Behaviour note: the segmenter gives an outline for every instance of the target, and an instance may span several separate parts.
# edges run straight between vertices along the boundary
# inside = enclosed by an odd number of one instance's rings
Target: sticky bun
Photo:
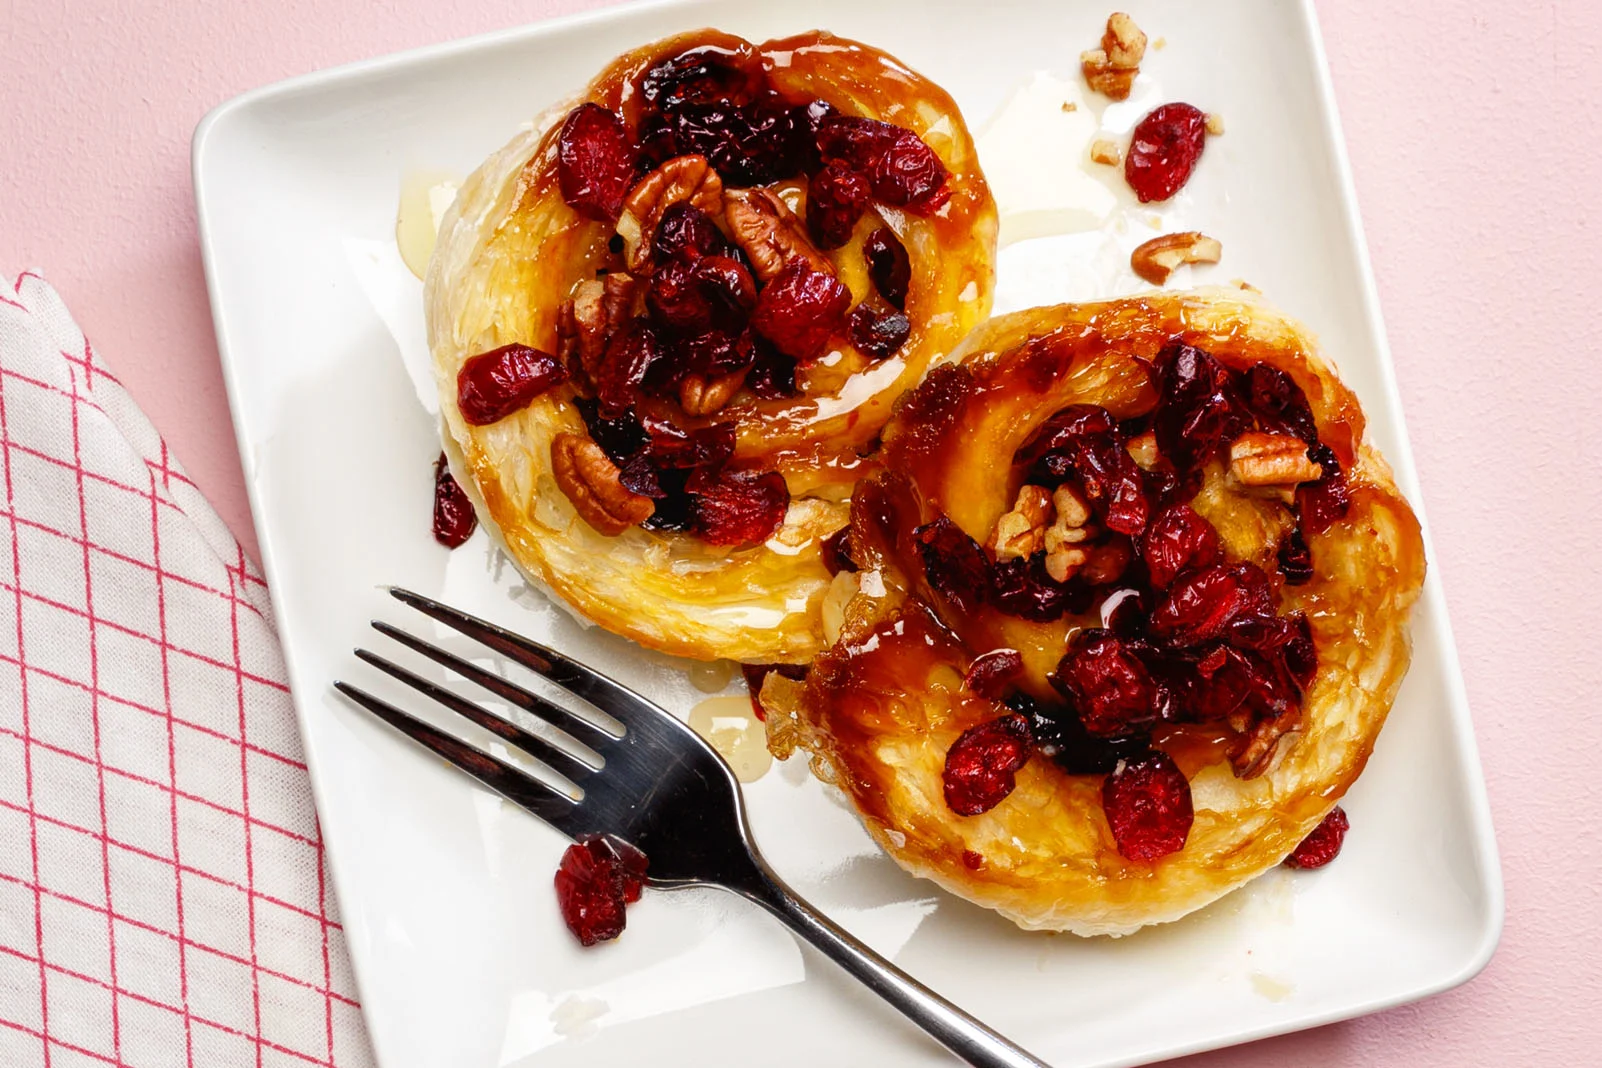
[[[1031,310],[989,321],[902,403],[885,431],[881,470],[857,487],[833,592],[829,647],[802,683],[771,675],[762,690],[776,752],[810,751],[815,772],[845,792],[878,842],[904,867],[1029,928],[1117,934],[1184,916],[1279,863],[1323,821],[1365,765],[1409,662],[1408,616],[1425,574],[1419,526],[1380,455],[1365,441],[1362,409],[1303,328],[1242,291],[1211,290]]]
[[[867,469],[892,404],[988,314],[993,286],[996,213],[963,118],[946,92],[879,50],[819,32],[758,45],[710,30],[662,40],[617,58],[574,100],[552,110],[490,158],[465,182],[443,224],[425,281],[428,334],[440,389],[446,442],[464,487],[523,572],[592,621],[652,648],[687,657],[799,663],[821,648],[819,606],[829,582],[820,542],[845,524],[850,489]]]

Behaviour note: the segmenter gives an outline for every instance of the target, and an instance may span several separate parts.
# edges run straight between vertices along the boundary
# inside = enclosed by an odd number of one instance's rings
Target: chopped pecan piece
[[[552,472],[557,483],[582,519],[602,535],[615,536],[651,517],[655,506],[650,498],[631,492],[621,484],[619,470],[598,444],[583,435],[563,432],[556,435],[551,444]]]
[[[1268,486],[1290,486],[1318,479],[1322,473],[1320,465],[1309,458],[1307,442],[1291,435],[1248,431],[1230,445],[1230,474],[1242,485],[1257,487]]]
[[[1064,582],[1087,563],[1088,557],[1080,545],[1088,536],[1089,532],[1086,528],[1091,518],[1091,513],[1086,501],[1070,486],[1065,484],[1058,487],[1051,496],[1055,519],[1044,533],[1043,546],[1046,551],[1045,566],[1049,575],[1057,582]]]
[[[1131,253],[1131,267],[1140,277],[1154,285],[1163,285],[1171,273],[1181,265],[1220,262],[1222,249],[1220,242],[1199,232],[1191,231],[1159,236],[1140,245]]]
[[[639,274],[650,274],[652,270],[652,243],[657,226],[667,209],[677,203],[686,201],[707,214],[714,216],[723,212],[724,197],[722,180],[704,156],[686,155],[670,159],[638,181],[625,200],[616,228],[624,243],[624,261],[629,271]]]
[[[1012,510],[1002,516],[996,524],[987,547],[998,561],[1030,557],[1044,545],[1046,530],[1051,515],[1052,501],[1049,492],[1040,486],[1024,485],[1019,490]]]
[[[1099,48],[1082,53],[1081,60],[1083,73],[1090,88],[1115,100],[1125,100],[1129,95],[1145,53],[1147,38],[1128,14],[1116,12],[1109,17]]]
[[[759,280],[765,284],[773,279],[793,260],[803,260],[813,270],[835,276],[834,263],[819,251],[806,234],[804,225],[777,196],[764,189],[730,191],[725,200],[724,215],[733,238],[746,254]]]
[[[1114,166],[1119,165],[1123,159],[1121,145],[1116,141],[1104,138],[1098,138],[1091,143],[1089,151],[1091,160],[1097,163]]]
[[[1152,470],[1161,459],[1154,432],[1148,430],[1129,439],[1126,449],[1139,467],[1143,470]]]

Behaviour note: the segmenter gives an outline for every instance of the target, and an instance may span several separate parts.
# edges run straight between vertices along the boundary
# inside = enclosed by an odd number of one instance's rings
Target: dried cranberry
[[[765,400],[781,399],[794,396],[797,391],[796,380],[796,362],[794,358],[786,355],[764,339],[755,338],[753,363],[745,383],[757,398]]]
[[[1311,445],[1318,443],[1318,435],[1315,421],[1304,393],[1289,374],[1267,363],[1256,363],[1242,377],[1242,390],[1246,403],[1265,431],[1290,433]]]
[[[964,849],[961,855],[961,859],[964,866],[971,870],[975,871],[982,870],[985,864],[985,859],[983,855],[977,852]]]
[[[630,327],[617,333],[610,341],[600,362],[592,374],[602,417],[611,419],[622,415],[632,407],[640,387],[655,364],[666,355],[667,351],[660,336],[652,326],[637,319]]]
[[[565,851],[555,877],[555,885],[559,906],[565,923],[585,947],[618,937],[626,926],[625,906],[639,899],[648,867],[647,857],[637,849],[612,835],[590,835],[581,839]]]
[[[644,450],[656,467],[663,469],[713,469],[721,467],[732,455],[735,443],[735,428],[733,423],[715,423],[688,431],[665,419],[648,417],[641,421],[648,437]]]
[[[636,177],[643,177],[669,160],[682,154],[678,148],[670,120],[659,112],[651,112],[640,117],[637,130],[638,154],[636,162]],[[619,246],[612,251],[621,251],[621,238],[613,235]]]
[[[785,354],[797,359],[809,359],[818,355],[832,336],[840,330],[851,303],[851,292],[833,276],[813,269],[800,259],[790,263],[762,289],[751,321],[754,328]]]
[[[866,304],[859,304],[848,318],[848,338],[861,353],[876,360],[885,358],[900,350],[910,336],[910,320],[903,312],[876,312]]]
[[[596,400],[579,398],[575,402],[591,438],[597,443],[614,463],[620,464],[645,446],[649,439],[647,433],[639,421],[631,414],[618,418],[602,418]]]
[[[671,114],[675,141],[682,152],[705,155],[730,186],[766,185],[797,173],[800,169],[794,157],[794,132],[790,110],[769,100],[742,106],[719,101],[701,104],[687,103],[675,108]]]
[[[558,151],[558,178],[564,202],[582,214],[597,221],[615,221],[635,179],[636,151],[627,126],[621,116],[593,102],[586,102],[569,114],[559,134]]]
[[[1147,618],[1146,599],[1141,590],[1130,586],[1114,591],[1103,598],[1099,609],[1102,627],[1122,637],[1138,637],[1145,633]]]
[[[1142,203],[1168,200],[1186,183],[1205,145],[1206,115],[1198,109],[1183,102],[1160,106],[1146,116],[1135,128],[1125,164],[1126,180]]]
[[[857,222],[866,211],[872,191],[867,179],[858,173],[838,163],[831,163],[816,172],[809,181],[805,212],[808,230],[817,245],[825,249],[839,248],[849,240]]]
[[[1139,654],[1144,643],[1122,638],[1102,629],[1081,632],[1059,663],[1051,681],[1073,704],[1087,733],[1104,738],[1128,737],[1145,732],[1160,718],[1156,684]]]
[[[1310,686],[1316,674],[1318,665],[1316,648],[1313,638],[1310,623],[1305,615],[1297,613],[1290,617],[1296,631],[1281,649],[1281,658],[1292,677],[1304,692]]]
[[[703,255],[692,263],[680,258],[670,262],[655,273],[646,301],[654,318],[663,325],[686,334],[699,334],[711,330],[739,333],[757,302],[757,288],[749,272],[735,260],[723,255]]]
[[[1333,450],[1327,445],[1319,444],[1310,449],[1307,456],[1321,467],[1320,479],[1299,486],[1296,495],[1301,524],[1309,533],[1320,533],[1348,513],[1351,503],[1350,492],[1345,475]]]
[[[1037,750],[1068,774],[1104,774],[1114,769],[1120,761],[1140,756],[1149,750],[1149,740],[1143,735],[1120,739],[1106,739],[1088,735],[1074,709],[1058,704],[1046,705],[1018,692],[1009,697],[1006,704],[1030,719]]]
[[[465,421],[472,425],[488,425],[528,406],[536,397],[567,380],[569,372],[557,357],[521,344],[513,343],[473,357],[465,362],[458,375],[458,407]]]
[[[1144,757],[1124,763],[1107,776],[1102,789],[1103,807],[1119,853],[1130,860],[1152,861],[1183,849],[1194,819],[1190,785],[1174,761],[1163,752],[1155,750]]]
[[[781,664],[742,664],[741,668],[755,716],[758,720],[765,721],[768,713],[759,699],[766,677],[775,672],[786,678],[800,680],[805,678],[808,670],[805,665]]]
[[[990,651],[972,659],[964,677],[964,683],[969,690],[981,696],[996,699],[1001,697],[1010,683],[1023,669],[1022,655],[1015,649],[1003,648]]]
[[[1134,535],[1144,530],[1149,518],[1149,504],[1145,496],[1143,474],[1125,446],[1119,426],[1107,410],[1093,405],[1073,405],[1053,415],[1020,450],[1017,458],[1045,481],[1060,482],[1070,477],[1077,478],[1091,504],[1108,528],[1121,534]]]
[[[685,103],[709,103],[725,101],[748,104],[764,88],[766,79],[760,68],[727,49],[714,45],[702,45],[659,61],[646,71],[640,82],[640,94],[648,104],[668,110]]]
[[[805,104],[797,105],[791,109],[791,121],[794,132],[794,155],[802,173],[810,175],[815,173],[824,165],[817,146],[819,129],[823,121],[838,112],[831,104],[822,100],[813,100]]]
[[[904,310],[911,281],[910,259],[903,244],[890,229],[882,227],[868,237],[863,246],[864,256],[867,263],[869,276],[881,296],[898,310]]]
[[[843,571],[856,573],[859,569],[851,554],[850,533],[852,528],[848,524],[822,540],[820,544],[820,556],[827,570],[833,575]]]
[[[931,588],[946,599],[960,615],[971,615],[984,604],[991,585],[991,570],[989,561],[980,545],[948,517],[943,516],[914,530],[914,534],[924,566],[926,580]]]
[[[1229,370],[1211,355],[1189,345],[1179,345],[1163,351],[1154,363],[1160,382],[1159,400],[1152,426],[1160,452],[1183,474],[1196,470],[1248,427],[1241,400]]]
[[[1310,548],[1300,529],[1292,528],[1281,541],[1277,553],[1279,568],[1289,586],[1302,585],[1310,581],[1314,573]]]
[[[1243,619],[1274,615],[1272,588],[1266,575],[1252,564],[1242,563],[1218,564],[1184,573],[1173,582],[1166,597],[1158,603],[1151,616],[1150,629],[1153,638],[1165,644],[1180,647],[1194,646],[1224,637],[1232,624]]]
[[[964,731],[948,750],[942,777],[946,801],[951,810],[959,815],[970,816],[989,811],[1006,798],[1016,788],[1015,775],[1028,761],[1034,744],[1029,722],[1022,714],[1009,713]]]
[[[432,521],[433,535],[436,541],[448,548],[456,548],[468,540],[477,527],[477,518],[470,499],[451,473],[443,451],[435,462],[435,486]]]
[[[691,480],[691,513],[694,529],[709,544],[720,546],[742,546],[758,544],[772,536],[783,523],[790,499],[787,485],[782,475],[775,472],[724,471],[712,477]]]
[[[1222,546],[1216,530],[1188,504],[1174,504],[1158,513],[1148,527],[1142,543],[1143,555],[1151,585],[1159,589],[1166,589],[1176,576],[1187,569],[1215,564],[1222,557]]]
[[[1017,558],[996,564],[991,573],[990,601],[997,610],[1005,614],[1036,622],[1049,622],[1060,618],[1065,612],[1082,610],[1089,605],[1090,592],[1082,582],[1072,580],[1067,585],[1056,583],[1045,569],[1043,552],[1028,558]]]
[[[719,228],[707,214],[688,201],[681,201],[672,205],[663,213],[653,236],[653,257],[658,266],[677,258],[693,262],[704,256],[724,253],[726,242]]]
[[[939,210],[949,198],[948,172],[938,155],[911,130],[878,120],[832,114],[818,123],[817,142],[824,163],[837,162],[866,176],[871,184],[874,196],[884,203],[903,208],[915,214],[929,214]]]
[[[1349,818],[1338,804],[1313,831],[1286,857],[1284,864],[1289,867],[1306,870],[1321,868],[1336,858],[1340,852],[1349,828]]]

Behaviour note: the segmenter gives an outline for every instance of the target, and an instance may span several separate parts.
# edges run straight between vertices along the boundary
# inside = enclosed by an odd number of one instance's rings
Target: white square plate
[[[242,456],[370,1032],[385,1068],[598,1065],[941,1065],[943,1054],[751,906],[712,891],[646,896],[619,944],[582,952],[561,927],[550,886],[561,838],[335,698],[333,678],[374,679],[350,657],[372,617],[405,618],[379,588],[393,582],[439,597],[564,648],[683,713],[697,696],[677,664],[576,624],[501,567],[482,536],[450,554],[427,532],[436,433],[397,354],[422,337],[416,283],[372,268],[392,246],[399,182],[414,170],[468,172],[533,114],[575,90],[617,52],[677,30],[712,24],[757,40],[819,26],[884,47],[950,89],[976,130],[1020,78],[1037,69],[1074,79],[1078,50],[1098,38],[1108,3],[813,0],[804,6],[701,0],[615,9],[321,73],[253,92],[220,107],[196,131],[194,171],[208,278]],[[1415,661],[1370,766],[1347,800],[1354,828],[1341,861],[1317,875],[1276,871],[1187,921],[1118,941],[1032,935],[902,874],[794,760],[746,790],[756,834],[777,870],[801,892],[911,972],[1057,1065],[1126,1065],[1323,1023],[1425,996],[1469,979],[1490,958],[1501,928],[1502,892],[1484,792],[1439,584],[1431,577],[1415,615]],[[1227,250],[1212,278],[1246,277],[1315,329],[1368,409],[1371,432],[1415,506],[1419,497],[1312,8],[1279,0],[1139,0],[1131,13],[1166,48],[1150,51],[1138,96],[1105,119],[1121,130],[1162,99],[1186,99],[1229,121],[1166,222],[1205,227]],[[1003,259],[998,306],[1017,306],[1057,276],[1055,300],[1132,287],[1119,263],[1146,224],[1124,195],[1123,222],[1099,238],[1108,272],[1050,270],[1052,245],[1013,246]]]

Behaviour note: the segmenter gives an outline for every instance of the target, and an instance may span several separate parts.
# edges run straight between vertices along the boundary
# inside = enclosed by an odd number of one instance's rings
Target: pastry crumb
[[[1062,111],[1066,113],[1069,113],[1077,111],[1077,104],[1071,101],[1064,101],[1061,107]]]
[[[1152,42],[1151,47],[1156,50],[1161,50],[1165,48],[1167,44],[1166,37],[1160,36],[1153,41]]]
[[[1223,118],[1220,114],[1211,112],[1206,114],[1205,123],[1205,128],[1208,134],[1212,136],[1221,136],[1225,131],[1225,126]]]

